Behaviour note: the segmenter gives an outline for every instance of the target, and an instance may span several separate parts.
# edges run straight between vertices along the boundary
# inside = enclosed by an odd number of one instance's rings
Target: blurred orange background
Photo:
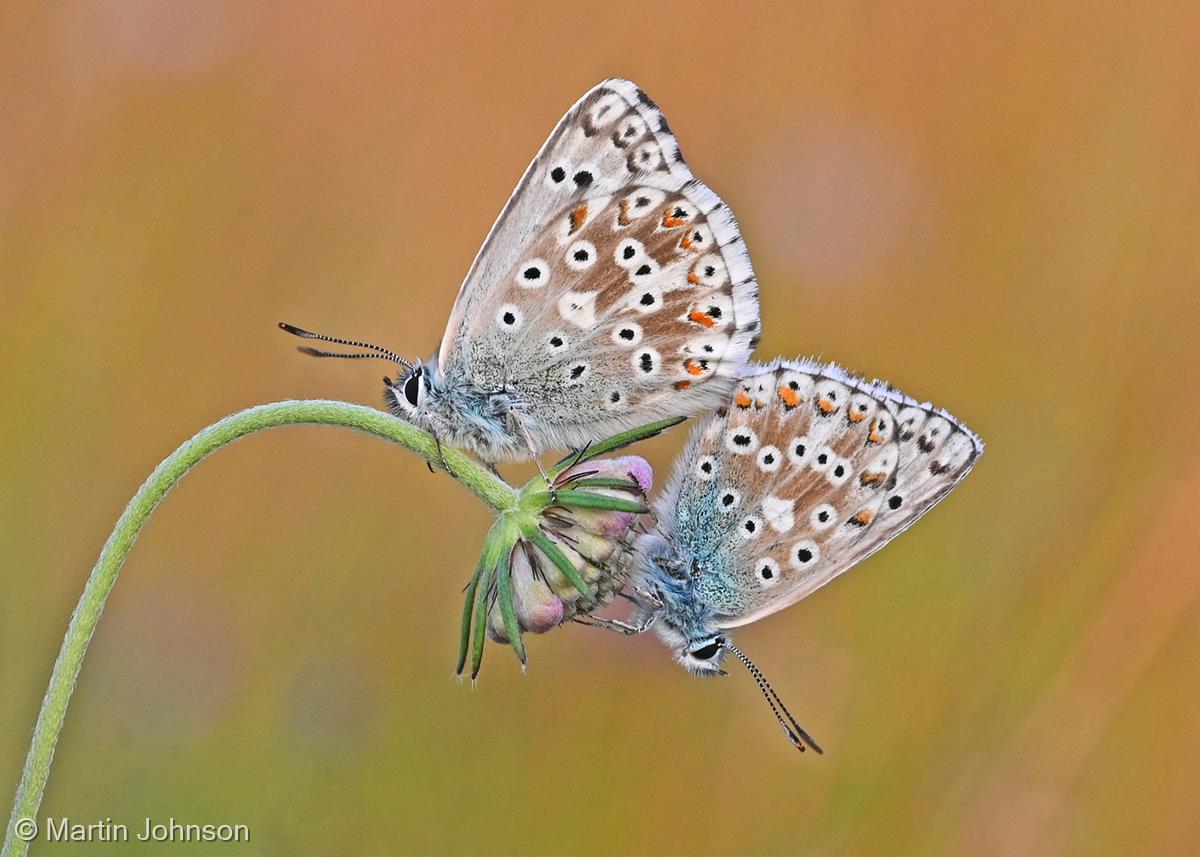
[[[604,76],[629,76],[663,107],[693,169],[737,211],[762,286],[765,335],[758,356],[818,354],[942,404],[978,430],[990,447],[973,475],[912,532],[827,589],[738,635],[827,755],[792,752],[745,674],[706,683],[687,676],[659,643],[572,626],[530,641],[531,671],[522,678],[510,651],[492,646],[476,690],[452,681],[461,594],[490,515],[464,490],[405,452],[339,429],[291,428],[248,439],[200,466],[166,502],[134,550],[103,616],[66,724],[42,814],[137,824],[145,817],[249,824],[250,845],[188,845],[186,853],[1186,855],[1200,839],[1200,532],[1196,386],[1200,381],[1200,14],[1193,3],[760,3],[667,5],[254,3],[140,0],[46,4],[17,0],[0,9],[0,325],[4,346],[0,399],[0,801],[12,792],[67,616],[120,509],[157,462],[197,429],[250,403],[323,396],[378,404],[383,367],[307,361],[273,325],[282,319],[428,356],[435,350],[461,278],[515,182],[564,109]],[[642,446],[663,480],[684,431]],[[102,853],[164,854],[163,845],[130,843]]]

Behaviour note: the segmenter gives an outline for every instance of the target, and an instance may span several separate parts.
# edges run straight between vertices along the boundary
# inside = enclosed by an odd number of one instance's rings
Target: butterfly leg
[[[440,464],[443,470],[448,474],[454,478],[455,474],[446,461],[444,456],[443,449],[439,436],[435,432],[434,438]],[[427,461],[427,466],[433,473],[433,469]]]
[[[604,619],[592,616],[580,615],[575,616],[573,621],[586,626],[601,628],[626,635],[637,635],[645,632],[653,625],[659,614],[655,612],[650,614],[637,624],[630,624],[616,619]]]
[[[663,608],[663,602],[659,596],[652,592],[632,585],[627,585],[627,588],[632,590],[634,594],[632,595],[625,591],[618,592],[621,597],[641,607],[645,607],[647,603],[656,608]]]
[[[539,456],[535,446],[522,417],[519,413],[514,412],[515,420],[530,456],[537,468],[539,473],[546,485],[552,500],[556,499],[557,493],[554,486],[543,467]]]

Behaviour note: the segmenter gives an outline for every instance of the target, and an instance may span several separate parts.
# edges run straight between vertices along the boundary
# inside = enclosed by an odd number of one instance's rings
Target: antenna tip
[[[301,353],[314,357],[321,357],[326,355],[322,352],[309,346],[298,346],[297,350]]]

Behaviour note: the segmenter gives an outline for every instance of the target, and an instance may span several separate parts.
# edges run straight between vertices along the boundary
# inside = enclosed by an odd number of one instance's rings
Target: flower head
[[[637,456],[599,457],[643,438],[653,436],[680,420],[665,420],[617,436],[565,459],[549,471],[546,480],[537,477],[522,488],[516,509],[501,516],[489,532],[479,564],[468,588],[464,607],[458,674],[464,673],[469,652],[472,678],[477,676],[482,660],[484,636],[512,645],[524,667],[526,660],[522,632],[544,633],[577,615],[586,614],[612,601],[623,586],[630,559],[634,525],[639,515],[650,511],[644,502],[654,478],[649,463]]]

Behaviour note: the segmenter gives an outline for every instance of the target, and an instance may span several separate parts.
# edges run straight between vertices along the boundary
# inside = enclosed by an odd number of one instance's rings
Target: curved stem
[[[30,845],[15,830],[20,820],[35,819],[43,796],[57,740],[62,729],[66,711],[89,644],[106,601],[126,557],[140,531],[164,497],[191,468],[214,451],[246,435],[277,426],[303,424],[340,425],[394,442],[418,454],[432,466],[446,471],[499,513],[515,509],[517,496],[513,489],[479,464],[455,449],[440,447],[431,435],[390,415],[368,407],[336,401],[286,401],[253,407],[229,416],[199,432],[158,465],[128,504],[103,548],[76,607],[54,667],[33,734],[0,857],[23,857]]]

